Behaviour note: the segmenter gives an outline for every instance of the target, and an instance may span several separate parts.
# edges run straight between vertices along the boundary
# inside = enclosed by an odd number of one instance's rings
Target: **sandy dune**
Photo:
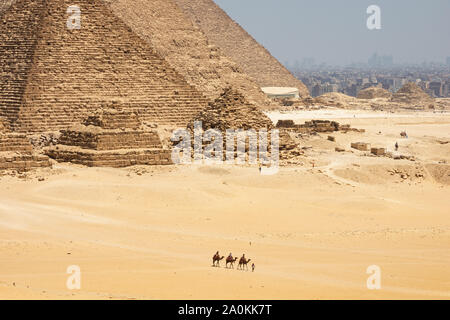
[[[237,167],[225,166],[137,167],[125,169],[88,168],[67,164],[56,164],[53,170],[43,169],[18,177],[0,176],[0,299],[81,299],[315,299],[450,298],[450,185],[448,164],[450,154],[450,115],[386,115],[353,117],[353,113],[337,117],[339,122],[366,129],[366,133],[336,134],[336,144],[326,140],[326,135],[308,138],[302,142],[307,149],[303,164],[295,167],[284,167],[275,176],[260,176],[257,168],[248,166]],[[416,156],[416,162],[364,156],[360,151],[334,153],[335,146],[341,146],[350,151],[349,144],[360,140],[392,149],[398,140],[401,153]],[[211,257],[218,249],[222,255],[244,253],[256,263],[255,273],[228,269],[211,267]],[[66,287],[66,268],[71,265],[79,265],[82,273],[82,290],[69,291]],[[366,268],[371,265],[379,265],[382,272],[382,290],[368,290]],[[318,114],[297,115],[296,121],[320,118]],[[409,139],[400,140],[398,132],[408,130]],[[332,119],[332,113],[322,117]],[[293,118],[293,114],[280,117]]]

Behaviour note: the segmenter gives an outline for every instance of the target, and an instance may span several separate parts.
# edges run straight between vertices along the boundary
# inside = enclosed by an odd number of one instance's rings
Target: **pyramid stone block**
[[[228,129],[233,130],[245,130],[243,131],[253,130],[257,133],[264,130],[268,132],[268,140],[269,146],[271,137],[270,130],[274,129],[272,121],[256,106],[247,101],[238,91],[230,87],[225,89],[221,96],[211,103],[197,115],[194,118],[188,125],[189,131],[194,131],[194,122],[198,121],[202,123],[202,130],[214,129],[220,131],[224,137],[224,148],[226,148],[226,132]],[[295,148],[295,143],[291,138],[287,132],[283,130],[279,130],[279,146],[280,150],[289,150]]]

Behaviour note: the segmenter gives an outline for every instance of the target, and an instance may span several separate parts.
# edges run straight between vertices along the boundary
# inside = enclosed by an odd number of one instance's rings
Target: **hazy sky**
[[[282,62],[292,62],[313,56],[317,63],[325,62],[334,65],[356,62],[365,62],[375,52],[381,55],[393,55],[395,63],[420,63],[424,61],[445,62],[445,58],[450,55],[450,0],[215,0],[216,3]],[[366,23],[369,16],[366,12],[369,5],[378,5],[381,9],[381,30],[368,30]]]

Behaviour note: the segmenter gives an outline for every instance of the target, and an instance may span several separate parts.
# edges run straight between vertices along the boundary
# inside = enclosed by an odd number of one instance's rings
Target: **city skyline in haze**
[[[348,0],[344,1],[326,0],[308,1],[302,0],[213,0],[251,35],[274,55],[282,63],[292,65],[312,60],[317,64],[325,63],[332,66],[344,66],[352,64],[366,64],[376,54],[381,57],[392,57],[394,64],[420,64],[424,62],[445,63],[450,54],[450,0],[442,0],[427,1],[421,0]],[[370,15],[366,11],[370,5],[377,5],[381,10],[381,30],[368,30],[367,21]]]

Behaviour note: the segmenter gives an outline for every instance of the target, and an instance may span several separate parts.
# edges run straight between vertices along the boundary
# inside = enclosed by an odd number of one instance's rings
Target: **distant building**
[[[431,97],[435,97],[434,93],[435,92],[430,89],[425,89],[424,92],[426,93]]]
[[[425,91],[429,90],[429,82],[427,81],[422,81],[418,83],[418,85],[421,89]]]
[[[309,58],[304,58],[301,65],[302,68],[311,68],[315,66],[315,59],[311,57],[307,57]]]
[[[369,78],[359,78],[361,79],[357,79],[357,85],[362,86],[363,86],[370,83],[370,82]]]
[[[428,87],[431,92],[432,92],[434,97],[443,97],[443,85],[441,82],[433,81],[435,82],[430,82]]]

